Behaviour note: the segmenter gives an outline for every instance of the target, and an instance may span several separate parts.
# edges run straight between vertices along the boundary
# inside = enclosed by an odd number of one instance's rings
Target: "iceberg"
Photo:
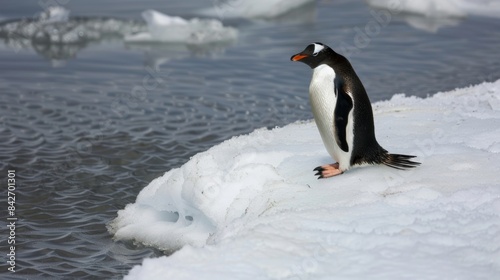
[[[314,0],[262,0],[258,1],[252,0],[213,0],[213,7],[199,11],[200,14],[205,16],[216,17],[220,19],[227,18],[260,18],[269,19],[278,17],[288,13],[289,12],[305,5],[314,2]]]
[[[374,8],[386,10],[393,14],[398,14],[411,26],[417,29],[435,33],[441,28],[446,27],[451,27],[459,25],[467,16],[500,17],[500,2],[492,0],[482,0],[478,1],[466,0],[449,0],[445,1],[431,0],[416,1],[406,0],[366,0],[367,4]]]
[[[482,16],[498,18],[500,17],[500,2],[495,0],[455,0],[458,7],[465,11],[469,14],[478,16]]]
[[[15,50],[24,49],[33,49],[42,56],[51,59],[53,64],[59,64],[66,59],[75,57],[78,52],[90,44],[104,40],[114,40],[125,41],[128,47],[143,50],[147,52],[154,52],[154,56],[161,56],[157,60],[164,60],[164,56],[172,56],[177,59],[182,56],[187,56],[189,52],[200,53],[211,53],[223,49],[237,38],[237,30],[230,27],[224,27],[220,21],[205,19],[194,19],[188,20],[178,17],[173,17],[165,15],[153,10],[144,11],[142,15],[145,22],[131,20],[101,17],[70,17],[70,11],[62,7],[56,6],[47,9],[32,19],[22,19],[5,21],[0,23],[0,39],[4,40],[5,44]],[[184,50],[179,57],[179,48]],[[162,62],[152,62],[157,66]],[[174,43],[172,44],[155,44],[159,43]]]
[[[15,20],[0,23],[0,38],[4,38],[8,43],[26,48],[35,45],[84,45],[90,42],[97,41],[107,38],[122,38],[124,35],[141,31],[145,29],[145,25],[131,20],[125,20],[110,18],[103,18],[69,17],[70,11],[62,7],[55,7],[50,7],[35,18]]]
[[[271,130],[259,129],[248,135],[237,136],[194,156],[185,164],[154,180],[140,192],[135,202],[126,206],[108,226],[115,239],[140,243],[174,253],[168,256],[145,260],[129,272],[125,279],[430,279],[495,279],[500,273],[500,123],[500,81],[439,93],[424,99],[397,94],[391,100],[373,103],[376,127],[379,143],[394,152],[417,155],[422,165],[414,170],[401,171],[382,166],[372,166],[357,168],[330,179],[316,180],[312,168],[331,161],[313,121],[299,122]]]
[[[465,17],[466,13],[459,7],[457,6],[456,1],[428,0],[415,1],[409,0],[367,0],[367,3],[371,6],[388,9],[396,11],[401,11],[406,13],[423,15],[424,16],[433,18],[446,17]]]
[[[388,9],[397,12],[402,12],[421,15],[430,18],[462,18],[471,15],[493,17],[500,17],[500,3],[495,0],[425,0],[418,1],[406,0],[365,0],[371,6],[379,8]]]
[[[178,17],[169,16],[154,10],[147,10],[142,13],[143,18],[147,24],[148,30],[134,34],[128,34],[125,38],[125,42],[157,42],[174,43],[203,44],[236,40],[237,35],[237,30],[233,28],[224,26],[220,21],[213,19],[200,19],[196,18],[188,20]]]
[[[16,20],[0,23],[0,37],[13,44],[25,47],[42,44],[49,45],[84,45],[90,42],[111,38],[124,39],[127,43],[148,42],[160,42],[190,44],[195,45],[233,41],[237,38],[237,30],[233,28],[224,26],[220,21],[212,19],[196,19],[187,20],[179,17],[169,16],[153,10],[147,10],[142,13],[145,23],[129,20],[95,17],[69,17],[69,11],[61,7],[52,7],[41,13],[38,18]]]
[[[70,11],[67,9],[63,7],[59,6],[51,6],[41,13],[40,14],[38,21],[41,22],[47,23],[54,22],[67,22],[69,18]]]

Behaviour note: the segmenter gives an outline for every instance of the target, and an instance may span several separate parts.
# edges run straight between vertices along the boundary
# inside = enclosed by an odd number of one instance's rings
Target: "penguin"
[[[316,167],[314,170],[319,179],[337,176],[354,167],[381,164],[397,169],[405,169],[417,167],[421,163],[410,160],[416,156],[399,154],[392,154],[380,146],[375,137],[374,118],[370,100],[362,83],[348,60],[326,45],[319,42],[315,42],[307,46],[303,51],[292,56],[290,60],[304,63],[314,70],[309,88],[309,97],[315,122],[327,151],[336,162]]]

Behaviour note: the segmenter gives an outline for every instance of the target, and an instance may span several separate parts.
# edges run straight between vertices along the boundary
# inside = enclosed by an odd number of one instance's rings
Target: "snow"
[[[230,27],[224,27],[220,21],[213,19],[199,19],[195,18],[190,20],[186,20],[182,18],[169,16],[154,10],[147,10],[142,13],[143,18],[146,22],[148,27],[148,31],[135,34],[130,34],[124,37],[126,42],[157,42],[178,43],[201,44],[235,40],[237,36],[237,30]]]
[[[422,15],[430,18],[455,17],[460,18],[471,15],[494,17],[500,17],[500,2],[493,0],[423,0],[419,1],[407,0],[366,0],[369,5],[380,8],[387,9],[394,11]]]
[[[213,0],[213,6],[207,9],[203,9],[199,13],[206,16],[215,17],[222,19],[225,18],[260,18],[269,19],[278,17],[309,3],[313,3],[315,0]]]
[[[261,279],[496,279],[500,273],[500,135],[500,81],[437,94],[425,99],[396,95],[390,100],[373,104],[378,141],[391,152],[417,155],[422,165],[414,170],[401,171],[382,166],[360,167],[330,179],[316,180],[312,168],[330,161],[313,121],[299,122],[271,130],[259,129],[248,135],[235,137],[193,157],[181,167],[167,172],[153,181],[140,192],[135,203],[127,205],[108,227],[116,240],[131,240],[168,251],[180,249],[170,256],[148,259],[131,270],[124,279]]]

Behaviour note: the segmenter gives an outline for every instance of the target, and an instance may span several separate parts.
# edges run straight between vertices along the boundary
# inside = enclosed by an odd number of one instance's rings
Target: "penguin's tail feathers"
[[[417,157],[415,156],[410,155],[392,154],[386,154],[386,156],[382,162],[384,165],[397,169],[401,170],[410,168],[414,168],[420,165],[422,163],[413,161],[411,159]]]

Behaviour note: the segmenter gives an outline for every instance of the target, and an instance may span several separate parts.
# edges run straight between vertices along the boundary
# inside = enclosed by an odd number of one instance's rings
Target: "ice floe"
[[[473,15],[495,17],[500,17],[500,2],[493,0],[423,0],[419,1],[407,0],[366,0],[369,5],[380,8],[387,9],[398,12],[402,12],[422,15],[431,18],[454,17],[460,18],[469,15]]]
[[[130,42],[161,42],[176,43],[203,44],[217,42],[230,41],[236,39],[237,35],[237,30],[230,27],[226,27],[219,21],[215,19],[200,19],[196,18],[188,20],[178,17],[169,16],[154,10],[147,10],[142,13],[143,18],[147,24],[148,30],[141,33],[125,35],[125,41]]]
[[[12,20],[0,24],[0,38],[4,38],[9,43],[24,47],[34,44],[57,44],[61,45],[68,44],[85,44],[94,41],[98,41],[104,38],[116,37],[120,38],[127,34],[138,32],[145,29],[144,24],[131,20],[127,20],[97,17],[93,18],[79,17],[69,17],[70,11],[61,7],[50,7],[36,18],[28,19]]]
[[[450,0],[446,1],[436,0],[424,0],[420,1],[404,0],[366,0],[367,4],[377,9],[382,9],[388,12],[393,16],[396,15],[402,18],[411,26],[418,29],[434,33],[441,29],[439,28],[456,26],[468,16],[500,17],[500,2],[492,0],[482,0],[478,1],[466,0]]]
[[[27,47],[36,44],[81,45],[100,40],[112,38],[123,39],[128,43],[137,42],[157,42],[191,44],[202,44],[231,41],[237,37],[237,29],[223,26],[220,21],[213,19],[193,19],[187,20],[179,17],[169,16],[153,10],[147,10],[142,13],[145,22],[123,19],[99,17],[69,17],[70,11],[60,7],[51,7],[35,18],[15,20],[0,23],[0,38],[4,38],[8,44],[20,47]]]
[[[228,18],[261,18],[268,19],[278,17],[307,4],[314,2],[314,0],[257,0],[259,1],[251,0],[213,0],[213,6],[207,9],[203,9],[199,13],[203,15],[221,19]]]
[[[411,171],[401,171],[382,166],[363,167],[351,170],[340,176],[318,181],[311,170],[316,166],[331,162],[313,121],[295,123],[271,130],[259,129],[248,135],[235,137],[191,158],[186,164],[154,180],[140,192],[135,203],[127,205],[108,226],[115,239],[134,241],[168,251],[181,249],[169,256],[144,260],[143,264],[133,268],[125,279],[343,279],[494,279],[500,271],[500,121],[500,81],[437,94],[425,99],[396,95],[390,100],[373,104],[378,141],[393,153],[416,154],[423,165]]]

